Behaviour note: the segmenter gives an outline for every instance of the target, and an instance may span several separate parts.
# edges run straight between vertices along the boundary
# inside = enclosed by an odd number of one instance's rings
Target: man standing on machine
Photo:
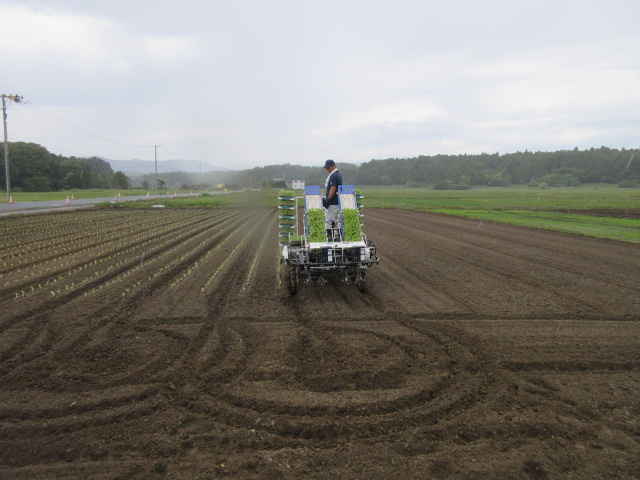
[[[325,199],[323,199],[323,205],[325,209],[325,225],[329,241],[333,240],[332,229],[339,226],[339,212],[338,191],[338,187],[343,184],[342,178],[333,160],[330,159],[325,162],[324,168],[329,173],[325,183],[326,191]]]

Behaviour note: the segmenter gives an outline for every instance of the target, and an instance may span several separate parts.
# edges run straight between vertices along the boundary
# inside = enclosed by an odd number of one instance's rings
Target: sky
[[[501,153],[599,147],[636,148],[640,145],[640,0],[483,0],[181,0],[0,0],[0,93],[21,95],[25,101],[7,106],[9,140],[35,142],[58,154],[123,159],[153,160],[156,144],[159,159],[194,159],[232,169],[287,163],[322,166],[328,157],[340,162],[360,163],[375,159],[414,157],[419,155]]]

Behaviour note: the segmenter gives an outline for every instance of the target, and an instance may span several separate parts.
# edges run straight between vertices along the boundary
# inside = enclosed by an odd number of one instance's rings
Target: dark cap
[[[330,167],[331,166],[336,166],[335,161],[334,161],[330,159],[328,161],[327,159],[323,168],[326,169]]]

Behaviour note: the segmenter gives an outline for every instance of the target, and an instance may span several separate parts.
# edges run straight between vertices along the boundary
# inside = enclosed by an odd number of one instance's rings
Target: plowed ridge
[[[81,211],[67,214],[1,219],[0,276],[0,478],[185,478],[227,476],[234,478],[551,478],[628,478],[638,472],[640,375],[638,274],[640,251],[633,245],[402,210],[365,210],[365,233],[378,243],[381,264],[368,272],[366,294],[334,277],[323,286],[305,285],[291,298],[279,284],[276,211],[268,209],[165,209],[143,211]]]

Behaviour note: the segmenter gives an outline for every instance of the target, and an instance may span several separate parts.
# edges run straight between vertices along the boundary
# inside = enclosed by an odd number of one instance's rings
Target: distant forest
[[[507,154],[442,155],[374,160],[358,165],[336,161],[346,183],[357,185],[396,185],[442,189],[462,189],[474,186],[501,186],[518,185],[541,186],[577,186],[583,183],[600,183],[617,184],[622,187],[640,187],[640,149],[615,149],[601,147],[581,151],[577,149],[552,152],[519,152]],[[10,174],[12,191],[46,191],[79,188],[126,188],[130,185],[151,188],[155,185],[155,175],[150,174],[129,179],[121,172],[114,172],[107,162],[97,157],[89,158],[66,157],[50,153],[42,146],[31,143],[14,142],[10,144]],[[284,183],[290,184],[292,180],[304,180],[308,186],[323,184],[327,174],[322,168],[325,159],[319,159],[317,167],[283,164],[236,171],[192,173],[180,172],[163,172],[158,174],[160,186],[168,188],[197,188],[200,182],[206,187],[222,183],[229,187],[244,188],[276,187]],[[4,167],[3,161],[0,173],[0,189],[5,186]]]
[[[640,149],[620,150],[603,147],[581,151],[577,149],[553,152],[520,152],[509,154],[449,155],[421,156],[413,158],[393,158],[381,160],[374,160],[358,165],[336,162],[346,183],[358,185],[396,185],[445,189],[468,188],[472,186],[507,186],[511,185],[552,186],[577,186],[583,183],[606,183],[632,187],[640,185]],[[324,184],[326,174],[321,167],[324,161],[318,161],[318,167],[305,167],[287,164],[262,167],[234,172],[216,172],[218,180],[243,186],[262,187],[266,181],[273,183],[282,178],[288,183],[295,179],[305,180],[308,185]]]
[[[10,185],[13,192],[41,192],[56,191],[69,189],[110,188],[121,188],[125,189],[129,187],[129,179],[121,172],[114,172],[108,162],[96,157],[88,158],[67,157],[51,153],[45,148],[35,143],[11,142],[9,148]],[[0,177],[0,188],[5,191],[6,185],[6,179],[4,159],[2,154]]]

